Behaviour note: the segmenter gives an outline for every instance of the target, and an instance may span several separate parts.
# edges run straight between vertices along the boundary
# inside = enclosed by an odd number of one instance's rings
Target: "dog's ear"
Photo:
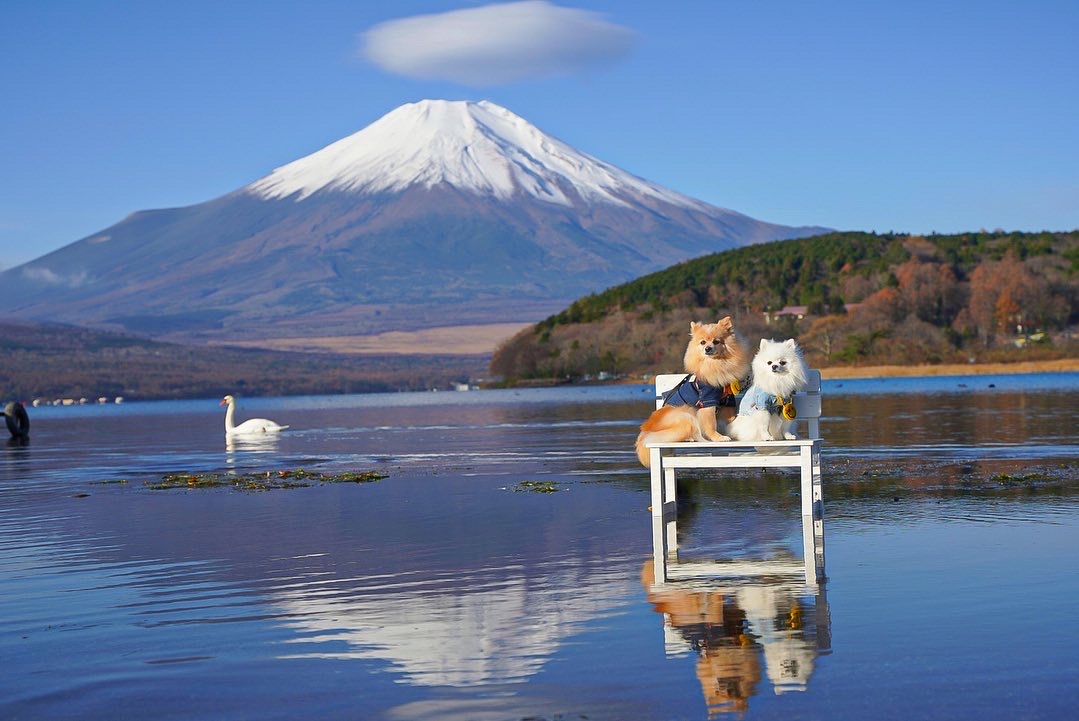
[[[731,316],[727,316],[718,321],[717,326],[722,330],[728,331],[732,329],[733,323]]]
[[[690,334],[693,335],[696,331],[700,325],[699,323],[695,321],[691,321],[690,328]]]
[[[766,346],[768,342],[768,340],[764,338],[762,338],[760,342],[759,350],[763,351]]]
[[[785,341],[784,345],[795,351],[799,350],[795,339],[791,338]]]

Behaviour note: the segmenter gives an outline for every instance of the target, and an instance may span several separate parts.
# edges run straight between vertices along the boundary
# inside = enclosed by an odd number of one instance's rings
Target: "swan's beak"
[[[227,405],[227,401],[223,399],[219,402],[219,406],[223,406]]]

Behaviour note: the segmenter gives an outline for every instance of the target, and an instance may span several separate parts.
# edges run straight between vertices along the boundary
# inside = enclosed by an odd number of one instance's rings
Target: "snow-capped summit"
[[[431,187],[441,183],[474,193],[508,199],[520,193],[563,206],[573,206],[572,194],[591,202],[630,205],[645,197],[700,211],[709,205],[651,183],[586,154],[546,134],[511,111],[490,102],[425,100],[398,107],[367,127],[312,154],[281,167],[245,189],[264,198],[304,198],[322,190],[368,192],[398,192],[413,186]]]

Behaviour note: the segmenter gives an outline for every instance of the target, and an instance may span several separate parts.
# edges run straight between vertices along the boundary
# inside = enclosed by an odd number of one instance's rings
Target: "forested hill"
[[[495,352],[490,370],[506,379],[573,379],[600,374],[631,375],[680,370],[690,320],[709,321],[732,314],[743,337],[754,344],[762,337],[796,337],[803,346],[812,365],[936,363],[1058,357],[1076,353],[1069,329],[1079,321],[1079,231],[1028,233],[987,232],[922,236],[844,232],[750,246],[697,258],[575,301],[569,308],[518,334]]]

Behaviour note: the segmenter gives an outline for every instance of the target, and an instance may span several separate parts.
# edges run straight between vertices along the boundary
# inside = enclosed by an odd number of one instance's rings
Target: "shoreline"
[[[1079,372],[1079,358],[1067,358],[1055,360],[983,363],[923,365],[892,365],[847,367],[843,366],[820,368],[823,380],[867,378],[948,376],[1072,372]]]
[[[819,369],[823,380],[858,379],[904,377],[970,376],[975,375],[1053,373],[1079,372],[1079,357],[1050,360],[1007,362],[899,365],[849,366],[823,367]],[[649,384],[653,382],[653,376],[632,376],[612,382],[618,383]],[[561,385],[557,380],[545,379],[522,384],[514,387]]]

